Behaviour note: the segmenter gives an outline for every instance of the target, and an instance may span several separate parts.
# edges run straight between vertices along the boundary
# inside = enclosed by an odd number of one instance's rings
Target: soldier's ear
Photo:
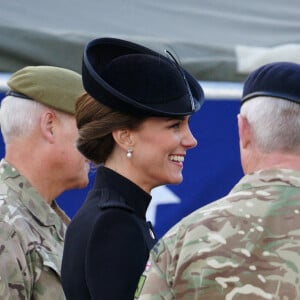
[[[40,130],[43,137],[45,139],[50,143],[54,143],[54,128],[55,124],[56,116],[54,112],[49,110],[49,111],[44,112],[41,116],[40,121]]]
[[[240,114],[238,114],[238,129],[240,142],[240,146],[245,149],[249,144],[251,141],[252,137],[251,128],[248,121],[246,117],[245,117]]]

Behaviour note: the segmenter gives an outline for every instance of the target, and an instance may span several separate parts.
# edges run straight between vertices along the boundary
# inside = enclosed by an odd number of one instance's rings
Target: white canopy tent
[[[81,71],[81,58],[84,45],[91,39],[106,36],[122,38],[137,42],[161,52],[167,48],[177,56],[182,64],[201,81],[233,81],[241,82],[251,70],[264,63],[279,60],[300,62],[300,3],[296,0],[245,1],[235,0],[164,0],[129,0],[125,1],[117,0],[91,0],[87,1],[71,0],[56,0],[46,1],[30,0],[24,1],[18,0],[8,1],[0,0],[0,72],[12,72],[26,65],[48,64],[66,67],[77,71]]]

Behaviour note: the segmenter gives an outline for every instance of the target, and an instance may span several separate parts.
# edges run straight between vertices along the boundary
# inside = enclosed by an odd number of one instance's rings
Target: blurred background
[[[236,119],[238,113],[243,81],[250,72],[265,63],[276,61],[291,61],[300,63],[300,2],[295,0],[272,0],[265,2],[254,0],[247,2],[236,0],[171,0],[160,1],[132,0],[104,0],[100,1],[58,0],[45,1],[31,0],[24,1],[18,0],[8,1],[0,0],[0,101],[7,90],[6,82],[11,73],[27,65],[52,65],[69,68],[81,73],[81,58],[85,44],[92,39],[102,37],[113,37],[127,39],[144,45],[162,53],[167,49],[173,53],[184,67],[198,79],[203,87],[206,95],[206,101],[201,110],[191,118],[191,128],[198,141],[198,147],[189,151],[184,164],[184,181],[180,185],[159,187],[153,191],[153,199],[148,211],[148,217],[154,224],[158,238],[180,219],[199,207],[227,194],[242,175],[240,163]],[[93,183],[94,173],[90,172],[90,185],[86,189],[67,191],[57,199],[71,219],[82,204],[88,191]],[[4,155],[3,141],[0,137],[0,155]]]

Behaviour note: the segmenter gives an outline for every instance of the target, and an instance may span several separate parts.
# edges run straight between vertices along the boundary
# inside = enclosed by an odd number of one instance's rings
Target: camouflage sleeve
[[[51,256],[55,255],[47,252],[34,242],[24,243],[20,234],[14,230],[13,226],[7,224],[3,222],[0,225],[0,300],[28,300],[32,299],[39,300],[64,300],[65,296],[60,281],[59,273],[54,262],[55,258]]]
[[[25,299],[30,299],[30,292],[32,284],[30,277],[30,271],[28,267],[24,251],[21,246],[21,242],[13,228],[5,223],[1,223],[0,226],[1,230],[0,231],[0,299],[7,300],[5,299],[14,300]]]
[[[169,252],[166,247],[162,238],[154,247],[150,253],[150,256],[148,261],[144,272],[140,278],[138,286],[135,295],[135,299],[144,300],[170,300],[175,298],[172,292],[171,285],[171,280],[167,272],[168,265],[170,261],[171,257]]]

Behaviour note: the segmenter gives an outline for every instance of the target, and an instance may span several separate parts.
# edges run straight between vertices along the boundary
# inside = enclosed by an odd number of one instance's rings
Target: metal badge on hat
[[[182,68],[176,59],[171,52],[166,49],[165,48],[165,53],[170,57],[179,71],[183,78],[188,91],[189,96],[191,104],[192,110],[193,111],[195,111],[195,106],[193,97],[187,80],[183,70],[182,69]]]

